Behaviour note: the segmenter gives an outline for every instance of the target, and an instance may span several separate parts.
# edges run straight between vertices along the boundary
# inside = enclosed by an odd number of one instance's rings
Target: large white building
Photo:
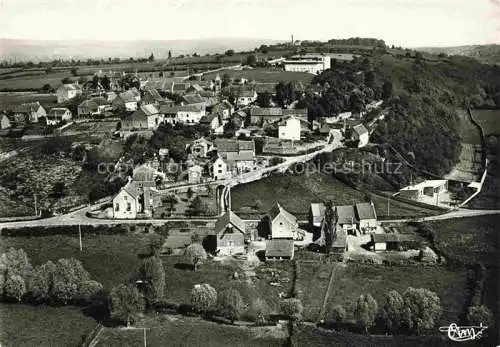
[[[295,140],[297,141],[300,140],[301,128],[301,123],[299,119],[293,116],[292,116],[285,121],[284,120],[284,125],[280,125],[279,128],[278,132],[278,136],[280,139]]]
[[[284,61],[285,72],[286,71],[301,72],[305,72],[314,74],[318,74],[330,68],[331,62],[331,57],[318,54],[308,54],[306,55],[300,55],[294,56]]]

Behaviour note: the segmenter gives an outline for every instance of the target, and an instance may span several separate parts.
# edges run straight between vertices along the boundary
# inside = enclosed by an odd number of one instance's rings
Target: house
[[[142,104],[152,104],[156,106],[159,106],[163,101],[163,99],[159,93],[157,89],[149,87],[144,90],[144,94],[141,99]]]
[[[180,123],[182,124],[191,125],[198,124],[202,117],[206,115],[206,110],[204,106],[196,105],[173,106],[161,105],[160,108],[160,113],[164,115],[165,121],[174,124]]]
[[[224,160],[228,166],[228,169],[231,173],[236,174],[252,170],[254,168],[255,152],[255,142],[253,141],[232,140],[226,139],[215,139],[213,150],[217,151],[218,156]]]
[[[321,227],[326,207],[323,203],[311,203],[310,209],[309,212],[309,221],[312,226],[317,228]]]
[[[399,196],[408,199],[415,200],[419,200],[425,197],[431,198],[432,202],[439,199],[439,195],[448,191],[448,180],[427,180],[420,183],[402,188],[399,192]]]
[[[188,175],[188,181],[190,184],[194,184],[201,183],[202,179],[203,168],[202,167],[198,165],[193,165],[195,166],[192,166],[187,169]]]
[[[204,137],[195,140],[191,143],[190,147],[192,156],[196,158],[205,158],[207,155],[212,146],[212,142],[208,141]]]
[[[154,167],[152,163],[148,163],[137,167],[133,170],[132,175],[132,181],[137,184],[143,187],[155,187],[158,180],[162,181],[167,179],[165,173],[159,171]]]
[[[205,107],[207,106],[207,99],[203,97],[202,97],[198,94],[185,94],[187,95],[183,95],[182,100],[183,105],[197,105]]]
[[[201,118],[199,123],[201,124],[209,127],[209,129],[214,130],[220,127],[221,126],[218,115],[212,113],[207,115],[206,115]]]
[[[377,228],[377,219],[375,210],[373,202],[364,202],[362,203],[358,203],[355,205],[357,217],[359,224],[359,229],[362,233],[371,232]]]
[[[83,117],[93,115],[99,115],[104,114],[108,107],[108,103],[106,99],[101,97],[96,97],[98,98],[94,98],[87,100],[83,101],[79,106],[78,104],[77,113],[78,117]]]
[[[265,256],[266,260],[289,260],[293,259],[294,255],[294,243],[293,239],[281,239],[277,238],[277,239],[266,240],[266,245]]]
[[[229,255],[245,253],[245,224],[233,211],[227,211],[215,222],[215,231],[217,240],[216,251],[217,255]]]
[[[280,125],[278,128],[278,138],[281,139],[296,141],[300,140],[301,136],[301,121],[297,118],[294,116],[290,117],[284,121],[284,125]]]
[[[284,109],[273,107],[275,108],[263,108],[255,107],[250,110],[250,123],[253,125],[262,125],[274,123],[285,119],[291,116],[301,119],[307,119],[308,115],[308,109]]]
[[[17,115],[24,115],[26,119],[33,123],[38,122],[39,118],[48,116],[45,110],[38,101],[30,103],[25,103],[18,105],[14,106],[12,110],[14,116]]]
[[[217,114],[220,118],[222,120],[228,120],[234,112],[234,107],[227,101],[225,100],[220,103],[216,104],[212,109],[212,114]]]
[[[280,202],[275,202],[268,214],[269,220],[269,228],[271,236],[271,239],[289,239],[293,240],[297,233],[298,229],[298,225],[297,218],[283,208],[279,203]]]
[[[76,97],[82,94],[82,90],[80,86],[77,84],[63,84],[57,88],[56,93],[57,99],[57,103],[63,103]]]
[[[211,175],[214,180],[221,180],[231,178],[232,175],[229,169],[228,163],[223,159],[221,157],[217,156],[212,159],[210,166]]]
[[[163,122],[164,118],[159,112],[157,108],[152,104],[147,104],[145,105],[141,105],[139,109],[134,112],[133,114],[122,120],[122,130],[143,129],[155,129]]]
[[[257,100],[257,92],[253,90],[251,91],[242,91],[240,95],[238,96],[237,101],[237,105],[240,107],[248,106]]]
[[[189,88],[186,90],[188,93],[193,92],[203,92],[204,90],[204,88],[197,83],[192,83]]]
[[[383,104],[383,100],[379,100],[377,101],[373,101],[366,105],[366,111],[368,111],[368,112],[378,108]]]
[[[358,141],[358,148],[361,148],[367,145],[369,141],[369,133],[366,127],[362,124],[358,124],[353,127],[353,131],[352,136],[354,140]]]
[[[111,105],[112,105],[113,110],[120,110],[133,111],[137,110],[138,106],[138,102],[136,97],[130,90],[119,94],[113,101]]]
[[[305,55],[297,55],[287,59],[283,63],[286,71],[303,72],[314,74],[318,74],[330,68],[331,61],[330,56],[317,54],[309,54]]]
[[[150,216],[150,209],[152,205],[152,200],[149,188],[144,188],[132,181],[129,181],[119,192],[113,199],[113,218],[118,219],[135,219],[142,216]]]
[[[401,250],[416,249],[420,248],[421,244],[424,239],[420,236],[415,234],[393,233],[380,234],[376,233],[371,235],[371,249],[374,251],[395,251]]]
[[[9,118],[6,114],[0,114],[0,130],[7,129],[11,127],[11,122]]]
[[[177,94],[181,95],[185,94],[190,87],[191,85],[190,83],[180,82],[173,82],[171,86],[171,88],[170,92],[173,94]]]
[[[340,227],[347,232],[355,235],[356,233],[358,221],[356,217],[355,208],[353,205],[347,205],[345,206],[336,206],[336,210],[338,218],[337,222]]]
[[[47,116],[47,125],[55,125],[61,122],[62,121],[68,121],[72,119],[72,115],[71,111],[67,108],[52,108],[49,112]]]

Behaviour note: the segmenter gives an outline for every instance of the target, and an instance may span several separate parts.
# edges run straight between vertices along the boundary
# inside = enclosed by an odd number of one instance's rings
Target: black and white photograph
[[[500,0],[0,0],[0,347],[318,347],[323,346],[356,347],[500,347]]]

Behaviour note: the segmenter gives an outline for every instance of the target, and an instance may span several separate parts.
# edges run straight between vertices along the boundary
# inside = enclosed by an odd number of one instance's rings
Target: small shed
[[[421,236],[414,234],[388,233],[384,234],[372,234],[371,239],[372,249],[375,251],[405,250],[408,249],[418,249],[423,239]]]
[[[294,255],[294,241],[291,239],[272,239],[266,241],[266,249],[265,254],[266,260],[289,260],[293,259]]]

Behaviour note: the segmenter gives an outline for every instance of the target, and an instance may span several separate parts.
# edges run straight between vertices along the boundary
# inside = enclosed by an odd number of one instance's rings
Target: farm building
[[[384,234],[371,234],[371,246],[372,250],[377,251],[383,251],[415,249],[419,248],[423,239],[421,236],[414,234],[388,233]]]
[[[289,260],[293,259],[294,255],[294,241],[291,239],[281,239],[277,238],[275,239],[267,240],[266,245],[265,256],[266,260]]]
[[[142,97],[141,102],[144,104],[152,104],[156,106],[159,106],[164,100],[159,93],[157,89],[149,87],[148,87],[144,89],[144,94]]]
[[[139,129],[156,129],[163,121],[163,115],[161,115],[156,107],[152,104],[147,104],[145,105],[141,105],[139,109],[129,116],[122,121],[122,129],[126,130]]]
[[[357,227],[358,222],[355,211],[355,207],[352,205],[347,205],[345,206],[336,206],[336,209],[338,217],[338,223],[346,232],[351,233],[355,235]]]
[[[231,255],[245,252],[245,224],[233,211],[227,211],[216,221],[215,228],[216,236],[217,240],[216,245],[216,251],[217,255]]]
[[[312,203],[310,207],[309,215],[310,223],[313,226],[317,228],[321,227],[322,222],[324,217],[325,209],[325,205],[322,203]]]
[[[266,108],[255,107],[250,110],[250,121],[252,125],[261,125],[273,123],[280,121],[290,116],[294,116],[300,118],[307,119],[308,115],[307,109],[283,109],[278,107]]]
[[[358,148],[360,148],[364,147],[368,144],[369,140],[369,133],[366,127],[362,124],[358,124],[353,127],[353,130],[352,135],[354,140],[358,141]]]
[[[181,123],[182,124],[191,125],[198,124],[201,118],[206,115],[206,111],[204,106],[196,105],[174,106],[160,105],[160,113],[164,115],[166,122],[173,124]]]
[[[76,84],[62,84],[61,86],[57,88],[56,92],[57,98],[57,103],[63,103],[76,97],[82,94],[82,89],[80,85]]]
[[[420,200],[425,197],[429,198],[433,201],[438,199],[439,195],[448,191],[448,180],[427,180],[426,181],[413,185],[402,188],[399,192],[399,196],[405,198],[415,200]]]
[[[26,119],[33,123],[38,122],[38,118],[45,117],[47,116],[46,110],[41,105],[37,100],[37,102],[27,103],[20,104],[13,107],[12,111],[14,115],[24,115]]]
[[[297,55],[285,60],[283,63],[286,71],[303,72],[314,74],[318,74],[330,68],[330,64],[331,60],[329,56],[326,56],[318,54],[309,54],[305,55]]]
[[[373,202],[364,202],[362,203],[358,203],[355,205],[357,217],[359,224],[359,228],[362,233],[371,232],[377,228],[377,219],[375,210]]]
[[[278,129],[278,136],[280,139],[293,140],[297,141],[300,140],[301,134],[301,121],[297,118],[294,116],[290,117],[284,121],[284,125],[280,125]]]
[[[6,114],[0,114],[0,130],[7,129],[11,127],[11,122],[9,118]]]
[[[188,173],[188,181],[191,185],[192,184],[200,183],[202,179],[203,168],[202,167],[198,165],[193,165],[195,166],[190,167],[187,169]]]
[[[203,136],[202,138],[194,140],[190,146],[192,156],[195,157],[200,158],[204,158],[206,157],[208,152],[211,148],[212,146],[212,142],[208,141]]]
[[[67,108],[52,108],[49,112],[47,116],[47,125],[55,125],[61,122],[62,121],[68,121],[72,119],[72,115],[71,111]]]
[[[248,106],[249,105],[257,100],[257,92],[253,90],[251,91],[244,91],[238,96],[237,101],[237,105],[240,107]]]
[[[297,218],[283,208],[279,203],[280,202],[275,202],[268,214],[269,220],[269,228],[271,235],[271,239],[294,239],[298,230],[298,225]]]

